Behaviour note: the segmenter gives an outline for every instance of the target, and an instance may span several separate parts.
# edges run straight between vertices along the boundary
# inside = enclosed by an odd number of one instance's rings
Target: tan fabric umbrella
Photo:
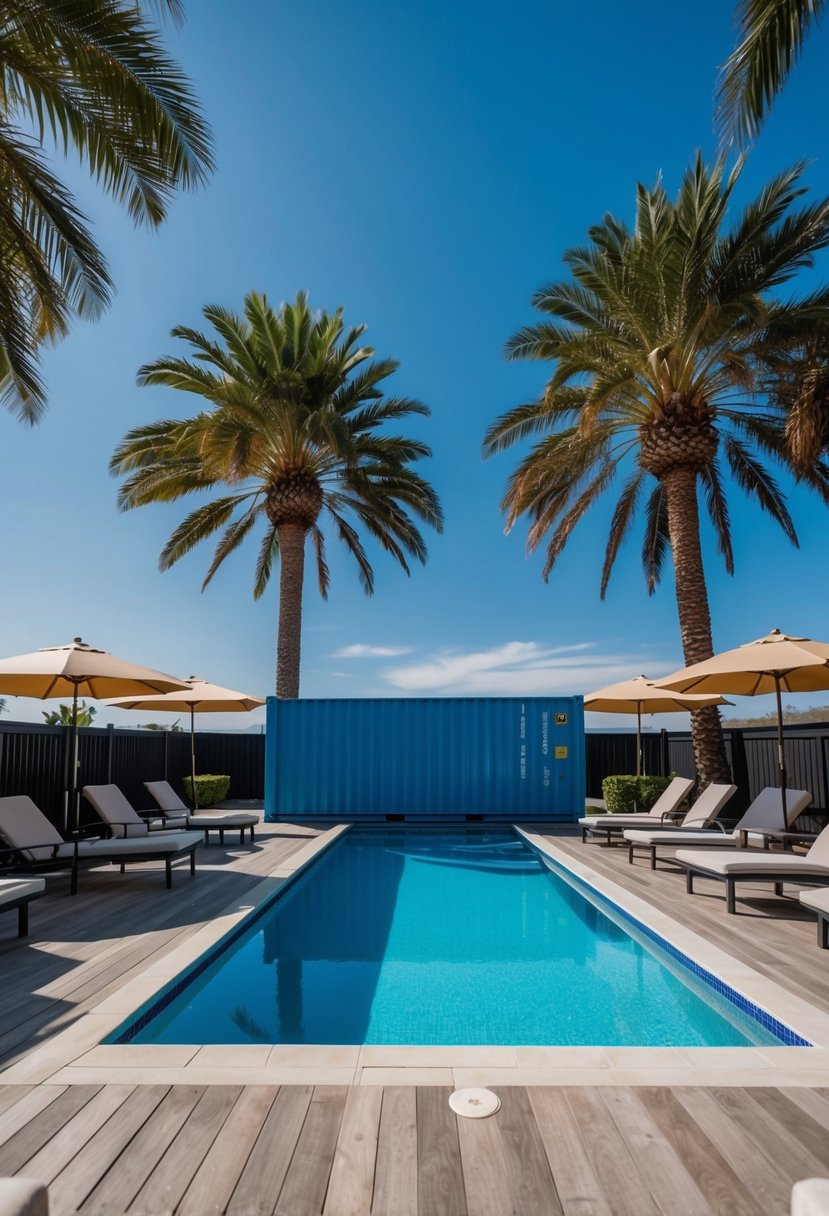
[[[69,645],[41,649],[35,652],[0,660],[0,693],[44,699],[71,696],[73,704],[72,727],[72,769],[69,786],[69,804],[74,831],[78,826],[78,761],[77,704],[79,696],[87,696],[97,699],[114,696],[124,696],[151,691],[162,693],[186,687],[185,681],[156,670],[140,666],[84,643],[76,637]]]
[[[111,706],[124,709],[172,712],[186,708],[190,709],[191,727],[191,767],[193,810],[196,802],[195,785],[195,712],[247,712],[266,704],[263,699],[225,688],[191,676],[184,687],[162,696],[141,696],[112,699],[108,701]]]
[[[642,773],[641,714],[687,711],[708,706],[728,703],[719,695],[683,695],[666,691],[643,674],[632,679],[615,684],[586,695],[584,699],[584,708],[598,712],[621,713],[637,713],[637,777]]]
[[[786,635],[775,629],[769,635],[717,655],[656,681],[661,688],[683,693],[717,692],[748,696],[774,693],[776,698],[778,745],[778,760],[784,812],[785,808],[786,772],[783,731],[782,691],[794,693],[829,689],[829,644],[791,635]]]

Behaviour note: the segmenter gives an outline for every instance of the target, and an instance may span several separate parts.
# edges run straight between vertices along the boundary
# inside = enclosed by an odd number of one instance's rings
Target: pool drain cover
[[[497,1095],[488,1089],[471,1087],[460,1089],[453,1092],[449,1099],[449,1104],[452,1110],[458,1115],[469,1118],[484,1118],[497,1112],[501,1104]]]

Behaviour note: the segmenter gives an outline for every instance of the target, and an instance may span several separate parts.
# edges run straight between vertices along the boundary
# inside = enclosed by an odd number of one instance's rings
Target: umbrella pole
[[[775,685],[777,716],[778,740],[778,761],[781,793],[782,799],[783,822],[784,829],[788,827],[787,812],[787,799],[786,795],[787,779],[784,744],[782,699],[781,695],[780,676],[775,672]]]
[[[195,779],[196,772],[195,767],[195,707],[192,703],[190,707],[191,719],[191,787],[192,807],[194,814],[197,810],[197,803]]]

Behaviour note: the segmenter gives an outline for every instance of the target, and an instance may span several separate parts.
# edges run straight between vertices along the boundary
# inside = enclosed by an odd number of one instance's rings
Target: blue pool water
[[[112,1040],[169,1043],[687,1045],[742,1045],[778,1041],[729,1003],[667,958],[662,960],[540,862],[538,855],[513,832],[382,832],[352,829],[158,1012],[145,1012],[113,1035]]]

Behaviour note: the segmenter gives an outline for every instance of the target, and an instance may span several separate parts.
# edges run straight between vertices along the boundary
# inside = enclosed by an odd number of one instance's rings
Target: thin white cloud
[[[580,693],[638,674],[645,667],[660,672],[670,667],[664,659],[650,659],[640,653],[635,655],[602,653],[590,642],[550,648],[545,648],[534,642],[510,642],[501,646],[477,652],[442,651],[423,661],[388,668],[382,674],[389,685],[404,692],[443,695],[568,695]]]
[[[411,652],[412,647],[402,646],[377,646],[365,644],[352,644],[333,652],[331,657],[344,659],[367,658],[386,658],[402,656]]]

